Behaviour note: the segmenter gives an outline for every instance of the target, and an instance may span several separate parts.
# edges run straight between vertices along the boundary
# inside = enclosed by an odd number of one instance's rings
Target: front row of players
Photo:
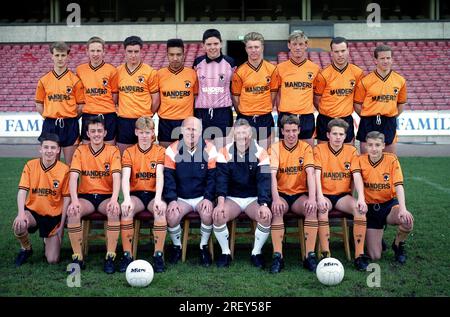
[[[13,224],[14,234],[22,246],[14,264],[19,267],[32,255],[32,249],[28,234],[39,229],[40,237],[44,238],[46,259],[50,263],[58,263],[64,225],[67,219],[68,232],[73,252],[72,261],[84,269],[81,218],[95,211],[107,215],[106,237],[107,245],[104,267],[105,273],[114,273],[117,243],[120,233],[124,253],[119,266],[122,273],[132,260],[133,219],[136,214],[146,209],[154,214],[153,234],[155,245],[153,260],[155,272],[163,272],[165,268],[163,251],[167,230],[172,241],[169,263],[175,264],[181,259],[181,219],[192,210],[198,212],[201,219],[200,264],[205,267],[212,264],[208,241],[213,230],[222,252],[217,261],[217,267],[228,267],[232,261],[227,223],[244,212],[257,223],[251,261],[254,266],[264,268],[266,263],[260,251],[271,233],[273,248],[273,261],[270,269],[272,273],[280,272],[284,266],[282,243],[285,231],[283,217],[288,210],[305,217],[304,226],[306,250],[303,266],[311,271],[315,271],[318,257],[330,257],[328,212],[334,209],[354,215],[353,233],[355,244],[355,265],[358,270],[365,270],[370,259],[377,260],[381,258],[384,227],[388,224],[398,226],[398,232],[392,246],[397,262],[406,262],[405,241],[413,226],[413,216],[406,210],[402,171],[396,155],[383,152],[385,146],[383,133],[369,132],[366,139],[367,154],[358,156],[355,147],[344,142],[348,125],[343,119],[333,119],[328,125],[328,142],[312,147],[299,139],[299,119],[291,115],[281,119],[281,130],[285,138],[271,146],[268,153],[256,143],[252,136],[252,129],[245,119],[237,119],[233,127],[234,140],[218,152],[212,143],[201,138],[201,121],[191,116],[184,120],[181,128],[182,138],[165,149],[155,143],[154,122],[149,116],[137,119],[135,132],[139,142],[126,150],[121,158],[119,149],[104,142],[106,131],[101,117],[89,119],[87,133],[91,141],[76,148],[70,168],[58,160],[60,149],[58,137],[52,133],[41,137],[41,157],[27,162],[23,170],[18,193],[18,214]],[[318,233],[322,254],[316,255],[314,250]],[[120,207],[118,200],[121,183],[124,199]],[[358,198],[352,195],[353,184]]]

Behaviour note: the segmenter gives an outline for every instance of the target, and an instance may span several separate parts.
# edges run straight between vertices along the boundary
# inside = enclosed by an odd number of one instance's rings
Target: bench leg
[[[342,218],[341,222],[343,233],[343,239],[346,256],[349,261],[351,260],[350,248],[349,239],[349,232],[347,220],[346,218]]]
[[[304,226],[304,222],[302,218],[301,218],[299,219],[298,220],[298,229],[299,237],[301,252],[301,260],[302,262],[305,258],[306,247],[305,240]]]
[[[185,262],[187,249],[188,241],[189,237],[190,221],[189,219],[185,219],[184,222],[184,228],[182,246],[182,260],[183,264]]]
[[[232,259],[234,259],[235,240],[236,234],[236,219],[235,219],[231,221],[231,228],[229,237],[230,249]]]
[[[90,220],[82,220],[82,248],[83,258],[87,257],[88,253],[88,246],[90,227]]]
[[[137,257],[137,248],[139,243],[140,233],[141,221],[137,219],[135,219],[134,222],[134,229],[132,245],[132,253],[133,259],[136,259]]]

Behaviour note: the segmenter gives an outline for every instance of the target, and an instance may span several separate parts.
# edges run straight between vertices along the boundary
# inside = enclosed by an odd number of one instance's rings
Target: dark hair
[[[298,127],[300,124],[299,118],[295,115],[283,115],[280,122],[280,126],[283,130],[285,124],[296,124]]]
[[[218,38],[220,42],[222,42],[221,33],[216,29],[207,29],[203,34],[203,35],[202,39],[203,43],[209,38],[214,37]]]
[[[143,40],[138,36],[130,36],[125,39],[123,43],[125,49],[127,46],[138,45],[139,45],[141,49],[143,46]]]
[[[348,48],[348,46],[347,39],[343,37],[336,37],[332,38],[332,39],[330,43],[330,47],[331,49],[333,44],[338,44],[345,43]]]
[[[327,127],[327,131],[330,132],[333,127],[337,127],[344,128],[345,133],[347,133],[349,126],[349,124],[344,120],[340,118],[334,118],[328,123]]]
[[[378,53],[381,52],[386,52],[390,51],[391,52],[391,56],[392,58],[393,54],[391,47],[386,45],[379,45],[375,48],[374,52],[374,56],[377,60],[378,56]]]
[[[182,49],[184,53],[184,43],[182,39],[170,39],[168,40],[167,41],[167,50],[171,47],[178,47]]]
[[[51,54],[55,53],[52,51],[54,50],[62,52],[66,52],[68,55],[70,52],[70,48],[66,43],[62,41],[57,41],[59,42],[55,42],[50,45],[50,52]]]
[[[59,147],[60,145],[60,141],[59,136],[53,133],[44,133],[43,135],[39,137],[40,144],[42,145],[44,141],[52,141],[58,144]]]
[[[95,117],[91,117],[86,120],[86,127],[88,130],[89,125],[94,124],[102,124],[104,128],[105,126],[105,122],[102,116],[93,116]]]

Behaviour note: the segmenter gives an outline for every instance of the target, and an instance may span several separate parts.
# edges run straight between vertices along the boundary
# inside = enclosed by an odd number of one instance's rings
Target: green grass
[[[11,224],[17,212],[16,203],[17,186],[21,170],[26,159],[0,159],[2,170],[0,182],[3,193],[0,198],[2,216],[0,224],[0,247],[2,251],[0,259],[0,296],[174,296],[178,297],[195,296],[220,296],[235,297],[258,296],[284,297],[291,296],[450,296],[450,254],[448,250],[450,214],[450,158],[401,158],[404,175],[408,209],[412,212],[415,218],[415,228],[408,241],[407,248],[409,257],[406,266],[399,266],[393,262],[393,254],[390,247],[379,262],[381,269],[381,288],[368,288],[365,281],[370,272],[356,272],[351,262],[345,260],[342,242],[333,238],[331,246],[334,256],[342,261],[346,269],[344,281],[336,287],[327,287],[320,284],[315,276],[302,268],[299,261],[300,255],[299,244],[294,240],[289,240],[285,250],[286,268],[281,274],[275,275],[260,271],[250,266],[249,257],[251,247],[250,240],[238,242],[235,260],[230,268],[218,270],[215,266],[205,269],[197,265],[197,245],[191,244],[188,249],[188,259],[186,263],[174,266],[168,265],[165,273],[156,275],[151,285],[143,289],[130,288],[126,282],[124,274],[105,275],[102,271],[102,261],[104,254],[104,247],[102,243],[91,246],[87,260],[87,270],[81,272],[81,288],[69,288],[66,283],[67,276],[65,270],[71,255],[70,243],[66,232],[61,253],[61,262],[56,265],[48,265],[43,260],[43,243],[37,234],[31,235],[34,251],[31,262],[17,269],[12,265],[19,246],[12,233]],[[149,260],[154,245],[148,243],[140,245],[139,258]],[[390,226],[385,235],[389,246],[395,234],[395,229]],[[270,238],[264,250],[267,261],[271,254]],[[216,243],[216,254],[220,248]]]

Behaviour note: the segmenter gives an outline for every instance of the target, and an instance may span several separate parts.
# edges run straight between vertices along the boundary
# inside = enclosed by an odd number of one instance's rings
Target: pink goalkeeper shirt
[[[195,108],[201,108],[205,109],[212,108],[223,108],[232,106],[230,87],[231,78],[236,68],[235,61],[230,57],[222,54],[212,61],[207,55],[201,56],[195,59],[193,67],[197,74],[199,86],[198,95],[195,101]]]

